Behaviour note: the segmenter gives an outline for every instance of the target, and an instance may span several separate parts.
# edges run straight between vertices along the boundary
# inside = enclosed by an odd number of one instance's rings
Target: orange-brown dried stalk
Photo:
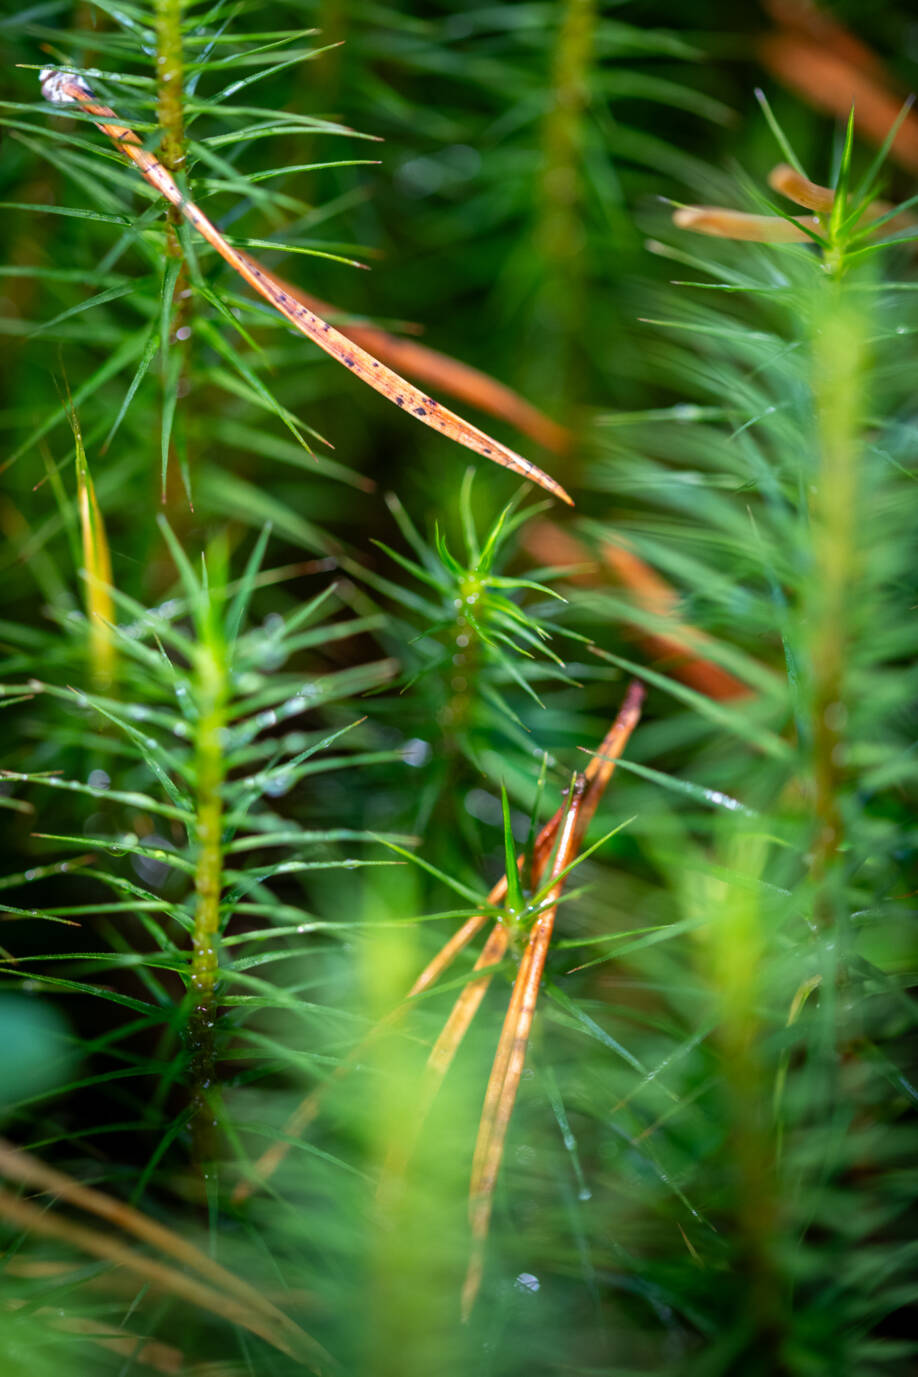
[[[57,1209],[50,1210],[0,1186],[0,1217],[29,1233],[59,1240],[79,1251],[121,1268],[144,1283],[244,1327],[281,1351],[304,1362],[310,1370],[322,1374],[332,1362],[320,1345],[251,1284],[227,1270],[182,1237],[130,1205],[82,1183],[7,1142],[0,1139],[0,1176],[36,1192],[48,1192],[70,1205],[102,1219],[179,1263],[175,1268],[126,1245],[117,1235],[104,1233],[68,1218]]]
[[[469,1198],[471,1253],[461,1300],[463,1320],[469,1317],[480,1287],[495,1187],[502,1161],[505,1142],[525,1062],[538,996],[566,873],[577,857],[580,815],[586,788],[585,775],[578,775],[572,785],[551,872],[552,887],[533,924],[520,963],[486,1091],[473,1160]]]
[[[574,504],[562,486],[536,465],[438,403],[319,316],[252,257],[232,246],[196,204],[185,197],[170,173],[153,153],[145,149],[134,131],[118,122],[114,111],[97,101],[83,78],[48,68],[40,74],[44,98],[55,104],[76,104],[92,116],[98,127],[137,168],[146,181],[158,191],[256,292],[285,317],[294,327],[367,385],[404,411],[459,444],[541,486],[568,505]]]
[[[679,595],[667,581],[627,547],[622,537],[602,543],[599,553],[600,564],[585,546],[556,523],[544,520],[529,525],[524,531],[523,542],[527,550],[542,564],[563,570],[570,582],[587,587],[597,587],[609,576],[627,588],[638,608],[671,623],[665,631],[651,633],[638,626],[633,628],[636,637],[651,656],[662,661],[668,674],[713,699],[726,701],[749,695],[751,691],[747,685],[705,656],[705,650],[714,643],[706,634],[679,619],[677,612]]]
[[[512,389],[478,369],[430,347],[366,322],[348,321],[337,325],[339,332],[394,369],[414,379],[435,387],[511,425],[538,444],[560,456],[568,454],[573,442],[572,433],[539,410]],[[320,316],[339,315],[339,308],[318,298],[272,272],[272,279],[303,305]]]
[[[782,195],[818,212],[816,216],[788,218],[778,215],[751,214],[722,207],[694,206],[680,206],[673,212],[673,223],[679,228],[730,240],[780,243],[813,241],[816,235],[824,246],[829,217],[835,201],[835,191],[811,181],[786,164],[778,164],[769,174],[768,183]],[[892,204],[877,198],[859,212],[868,223],[882,218],[886,232],[914,229],[916,221],[907,211],[891,216]]]
[[[806,0],[766,0],[765,7],[781,28],[759,40],[758,49],[761,61],[782,83],[804,97],[814,107],[846,120],[853,105],[855,129],[865,138],[880,146],[900,113],[904,98],[896,91],[897,83],[876,55],[824,10]],[[918,171],[918,114],[907,114],[890,149],[890,157],[912,173]]]
[[[374,1040],[401,1020],[415,997],[431,988],[505,900],[509,884],[505,873],[488,894],[483,911],[468,918],[435,955],[414,982],[403,1003],[377,1025],[335,1069],[331,1077],[306,1096],[284,1126],[281,1138],[262,1154],[252,1168],[248,1179],[238,1183],[232,1198],[238,1204],[267,1182],[285,1159],[292,1146],[318,1114],[327,1089],[351,1072]],[[487,973],[465,985],[431,1054],[422,1086],[421,1101],[411,1130],[390,1157],[383,1171],[384,1184],[395,1180],[406,1165],[425,1115],[489,984],[492,975]],[[644,695],[643,686],[636,682],[631,685],[619,713],[584,772],[586,791],[580,806],[577,845],[581,843],[625,745],[639,718]],[[561,807],[536,835],[531,860],[532,884],[537,886],[553,849],[565,813]],[[475,971],[484,971],[500,962],[507,950],[507,930],[498,919],[476,963]],[[522,871],[526,857],[520,857],[519,866]]]
[[[832,189],[813,182],[786,164],[779,164],[769,173],[768,180],[772,188],[797,204],[816,211],[817,215],[786,218],[777,215],[749,213],[722,207],[688,205],[678,207],[673,214],[673,222],[677,227],[712,236],[747,242],[798,243],[812,242],[812,235],[825,230],[820,217],[831,213],[836,193]],[[892,208],[891,203],[876,199],[865,209],[866,220],[874,220],[887,214]],[[895,231],[913,223],[912,218],[904,214],[887,221],[886,229]]]
[[[566,872],[577,857],[588,828],[620,756],[639,721],[645,690],[636,680],[629,687],[619,713],[588,767],[574,780],[566,805],[543,827],[536,840],[531,863],[531,887],[537,890],[557,839],[552,871],[555,883],[536,915],[522,956],[485,1095],[470,1185],[470,1214],[472,1249],[462,1300],[463,1316],[469,1314],[479,1287],[494,1189],[528,1044],[528,1038]],[[510,948],[510,934],[506,923],[496,920],[474,968],[479,974],[463,987],[428,1059],[417,1107],[386,1162],[380,1192],[391,1198],[404,1174],[424,1122],[448,1070],[480,1006],[495,971]],[[507,876],[494,889],[506,897]],[[479,927],[486,921],[481,915],[472,921]]]

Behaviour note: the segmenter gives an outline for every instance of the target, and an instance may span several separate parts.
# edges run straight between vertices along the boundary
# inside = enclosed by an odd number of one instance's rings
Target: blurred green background
[[[669,202],[757,206],[780,151],[754,93],[759,86],[812,178],[832,183],[842,154],[846,70],[860,111],[872,109],[859,79],[885,92],[892,114],[914,83],[918,28],[908,5],[664,3],[215,3],[144,6],[50,1],[3,14],[2,309],[4,768],[4,846],[4,1132],[17,1144],[178,1230],[294,1316],[349,1373],[897,1374],[914,1364],[914,713],[914,266],[902,249],[884,277],[856,279],[863,311],[853,323],[820,295],[812,258],[677,234]],[[560,917],[496,1196],[484,1287],[470,1324],[459,1323],[469,1169],[481,1102],[515,968],[504,962],[423,1134],[400,1197],[380,1205],[376,1179],[415,1115],[423,1062],[472,966],[467,957],[332,1088],[266,1191],[234,1206],[231,1189],[306,1093],[333,1074],[505,868],[501,783],[518,847],[598,746],[636,664],[648,676],[648,706],[590,836],[619,831],[573,875]],[[345,319],[360,317],[468,364],[516,390],[570,433],[562,454],[430,383],[433,394],[552,473],[577,500],[573,514],[401,414],[264,308],[201,241],[167,226],[162,204],[91,123],[41,102],[36,67],[73,64],[153,148],[169,97],[156,59],[180,19],[184,46],[181,178],[221,230]],[[250,1333],[3,1213],[4,1371],[288,1373],[303,1365]],[[250,807],[253,844],[224,856],[227,908],[215,1048],[221,1095],[209,1162],[194,1145],[185,956],[194,910],[195,837],[144,801],[201,796],[200,709],[182,719],[175,684],[201,694],[179,642],[195,617],[158,513],[197,572],[207,551],[210,635],[258,540],[271,525],[239,658],[224,662],[237,726],[256,719],[275,683],[340,684],[249,739],[225,737],[227,809]],[[820,698],[819,455],[845,387],[819,350],[842,333],[861,409],[852,424],[861,484],[843,578],[845,674],[830,741]],[[596,568],[620,536],[674,589],[674,616],[711,636],[710,659],[749,690],[737,703],[687,689],[652,637],[666,618]],[[114,680],[100,683],[85,616],[88,581],[67,397],[72,398],[110,552],[118,624],[150,657],[121,646]],[[508,646],[496,603],[463,621],[475,549],[513,501],[497,567],[530,635]],[[327,627],[300,645],[282,627],[331,583]],[[348,727],[313,774],[265,776]],[[890,161],[884,195],[910,198],[918,156]],[[822,866],[822,831],[837,803],[843,844]],[[859,127],[853,169],[863,174],[879,141]],[[427,862],[392,866],[381,832]],[[735,294],[673,286],[712,281],[712,261]],[[100,1340],[125,1329],[136,1339],[116,1352]],[[554,567],[586,560],[587,584]],[[41,784],[44,771],[87,792]]]

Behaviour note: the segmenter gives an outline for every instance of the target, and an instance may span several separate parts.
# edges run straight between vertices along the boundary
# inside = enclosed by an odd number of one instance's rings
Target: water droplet
[[[263,643],[258,652],[258,663],[263,670],[272,671],[281,667],[286,659],[286,653],[280,644],[273,640]]]
[[[515,1280],[514,1285],[516,1289],[522,1292],[534,1293],[539,1291],[540,1287],[539,1279],[533,1274],[524,1272],[518,1275]]]
[[[101,792],[106,790],[110,787],[111,781],[107,772],[101,769],[95,769],[90,772],[87,782],[90,788]]]
[[[732,811],[736,811],[745,812],[746,810],[742,804],[734,798],[719,791],[704,788],[703,792],[708,800],[712,803],[718,806],[724,807]]]
[[[420,738],[412,738],[407,741],[402,748],[401,757],[404,763],[415,768],[422,767],[431,757],[431,747],[428,742]]]
[[[154,889],[162,888],[173,869],[169,863],[169,854],[172,849],[170,841],[155,833],[151,833],[144,839],[146,845],[152,848],[149,854],[137,854],[131,857],[131,866],[145,884]]]
[[[294,779],[292,772],[280,772],[264,780],[263,787],[264,793],[271,797],[279,797],[287,793],[293,785]]]

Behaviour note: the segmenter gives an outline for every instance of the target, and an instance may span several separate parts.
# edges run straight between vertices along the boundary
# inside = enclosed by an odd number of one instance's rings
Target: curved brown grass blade
[[[135,131],[116,123],[115,111],[97,102],[83,78],[46,68],[41,74],[42,93],[53,104],[78,104],[93,116],[98,128],[135,164],[147,182],[164,196],[246,282],[300,331],[362,381],[403,410],[450,439],[537,484],[570,506],[573,500],[556,481],[532,463],[426,395],[328,323],[283,288],[256,260],[232,247],[198,207],[184,197],[175,181],[156,156],[143,148]]]
[[[127,1330],[116,1324],[107,1324],[84,1316],[70,1315],[58,1308],[43,1305],[30,1311],[34,1316],[54,1329],[77,1335],[129,1360],[133,1364],[139,1364],[166,1375],[188,1373],[183,1352],[178,1348]],[[2,1303],[7,1310],[23,1309],[28,1303],[25,1299],[10,1298]]]
[[[438,387],[452,396],[512,425],[540,445],[562,457],[569,452],[573,441],[572,433],[539,410],[512,389],[472,366],[411,339],[399,336],[372,324],[349,321],[338,326],[340,333],[397,371],[426,384]],[[338,313],[339,308],[318,298],[262,267],[263,272],[304,306],[321,316]]]
[[[313,1343],[295,1322],[250,1284],[223,1267],[176,1233],[129,1205],[81,1183],[0,1138],[0,1175],[36,1190],[51,1193],[88,1212],[111,1223],[173,1258],[185,1268],[198,1273],[215,1287],[235,1298],[234,1302],[260,1316],[263,1323],[277,1336],[282,1336],[288,1348]]]
[[[27,1231],[65,1242],[80,1251],[132,1272],[145,1282],[247,1329],[281,1352],[305,1362],[316,1373],[328,1371],[331,1364],[329,1356],[300,1329],[296,1342],[289,1335],[290,1320],[283,1331],[260,1310],[256,1311],[241,1303],[237,1297],[218,1290],[174,1268],[134,1251],[119,1241],[34,1204],[0,1186],[0,1216]]]
[[[292,1146],[318,1114],[325,1093],[354,1069],[360,1057],[380,1034],[394,1025],[405,1013],[414,997],[431,987],[487,922],[487,914],[475,914],[453,934],[416,979],[403,1003],[366,1036],[335,1069],[330,1077],[305,1097],[283,1127],[281,1139],[269,1147],[253,1165],[250,1176],[236,1185],[232,1199],[239,1205],[268,1180],[286,1158]],[[630,686],[619,714],[585,772],[589,787],[581,809],[582,832],[588,826],[614,769],[614,760],[622,751],[638,720],[645,690],[636,680]],[[564,811],[560,809],[540,830],[533,848],[533,885],[537,884],[554,844]],[[505,952],[498,949],[504,929],[496,924],[474,969],[482,968],[500,960]],[[469,995],[468,1017],[463,1024],[458,1013],[450,1034],[445,1028],[441,1038],[453,1037],[456,1045],[442,1069],[441,1080],[478,1006]],[[507,878],[505,874],[494,886],[487,897],[488,906],[499,906],[507,895]],[[482,988],[482,997],[489,981],[488,976]]]
[[[499,920],[493,927],[473,969],[484,973],[471,980],[461,991],[431,1052],[426,1065],[417,1106],[398,1143],[394,1145],[384,1168],[381,1192],[389,1191],[407,1167],[428,1114],[490,984],[494,968],[500,964],[507,952],[509,937],[506,927]],[[643,685],[634,680],[629,686],[618,715],[603,740],[598,755],[593,757],[584,771],[585,789],[577,817],[576,847],[580,846],[620,756],[639,720],[645,692]],[[534,890],[538,887],[564,813],[563,807],[541,829],[533,850],[531,883]]]

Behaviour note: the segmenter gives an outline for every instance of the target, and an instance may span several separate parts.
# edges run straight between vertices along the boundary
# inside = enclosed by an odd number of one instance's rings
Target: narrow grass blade
[[[86,580],[86,605],[88,624],[88,651],[92,681],[98,689],[106,690],[113,683],[116,671],[116,655],[112,627],[115,621],[115,610],[111,592],[112,580],[111,557],[104,524],[87,460],[79,424],[75,411],[70,409],[70,422],[74,437],[77,492],[83,558]]]

